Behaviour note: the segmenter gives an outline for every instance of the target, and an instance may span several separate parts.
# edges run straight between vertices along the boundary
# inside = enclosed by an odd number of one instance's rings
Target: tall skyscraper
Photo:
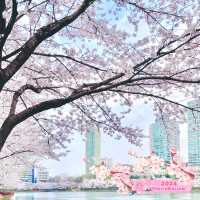
[[[161,158],[165,160],[166,161],[170,161],[171,159],[170,154],[170,150],[172,147],[176,147],[176,148],[179,152],[180,147],[180,143],[179,138],[180,140],[180,135],[178,123],[172,120],[171,121],[167,115],[163,116],[165,117],[156,118],[155,122],[150,126],[150,131],[151,147],[151,151],[153,152]]]
[[[194,111],[188,110],[187,113],[188,134],[188,164],[191,165],[196,166],[200,166],[200,113]],[[196,99],[189,102],[188,101],[188,106],[194,108],[199,109],[200,107],[200,99]]]
[[[96,164],[98,164],[100,161],[101,143],[101,136],[99,128],[96,126],[92,126],[88,131],[86,137],[86,175],[91,175],[90,168]]]

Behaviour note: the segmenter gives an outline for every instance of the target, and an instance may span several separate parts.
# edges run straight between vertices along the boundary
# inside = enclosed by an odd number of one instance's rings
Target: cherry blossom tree
[[[129,141],[137,144],[142,136],[141,129],[131,127],[127,127],[121,122],[126,114],[130,112],[136,100],[140,99],[146,103],[152,101],[155,105],[155,110],[177,114],[183,110],[177,108],[196,110],[198,108],[191,108],[177,100],[177,97],[191,97],[200,90],[195,85],[200,83],[199,70],[199,38],[200,34],[198,14],[200,3],[196,0],[108,0],[0,0],[0,101],[2,110],[0,134],[0,151],[4,146],[5,142],[11,138],[16,126],[31,118],[43,131],[48,139],[45,141],[50,145],[52,140],[61,145],[70,140],[69,135],[76,132],[85,132],[92,123],[102,126],[105,132],[111,135],[121,135],[127,137]],[[60,132],[55,130],[51,133],[43,126],[48,123],[48,127],[52,128],[49,122],[55,123],[63,128]],[[60,108],[56,119],[49,119],[47,110]],[[119,102],[124,108],[121,113],[115,113],[112,108],[114,102]],[[25,136],[23,131],[21,137]]]
[[[54,159],[58,159],[62,152],[58,151],[58,147],[55,142],[53,143],[54,140],[50,140],[40,129],[37,123],[32,119],[28,119],[23,123],[16,127],[13,131],[11,137],[9,137],[3,149],[0,153],[0,188],[5,187],[10,188],[14,188],[18,185],[23,184],[20,178],[27,169],[31,169],[33,165],[36,166],[40,166],[39,162],[42,159],[47,159],[49,158]]]

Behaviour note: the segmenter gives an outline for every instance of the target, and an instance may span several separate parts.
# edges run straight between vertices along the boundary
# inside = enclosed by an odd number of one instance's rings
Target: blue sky
[[[71,176],[76,176],[84,174],[84,167],[85,167],[83,159],[85,155],[85,144],[81,135],[77,134],[72,142],[69,146],[70,152],[67,156],[60,159],[60,161],[48,160],[43,162],[43,164],[49,171],[51,176],[60,175],[65,174]],[[116,140],[105,134],[101,133],[102,134],[101,143],[101,157],[107,157],[112,158],[114,163],[129,163],[132,161],[128,155],[128,151],[131,149],[135,151],[140,155],[144,155],[148,153],[150,148],[149,139],[144,139],[142,148],[137,147],[127,142],[127,140],[125,139]],[[154,116],[150,105],[141,102],[136,105],[134,109],[125,119],[125,123],[135,125],[139,127],[144,129],[145,136],[149,134],[148,130],[150,125],[154,120]]]

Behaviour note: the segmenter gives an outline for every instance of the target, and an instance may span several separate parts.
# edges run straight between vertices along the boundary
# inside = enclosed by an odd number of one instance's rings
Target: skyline
[[[85,170],[85,162],[83,161],[85,156],[85,139],[82,135],[77,134],[72,142],[69,146],[70,151],[68,156],[61,158],[60,161],[55,161],[51,160],[42,162],[49,171],[51,176],[63,174],[75,176],[83,175]],[[137,147],[131,144],[124,138],[117,140],[109,136],[102,133],[101,146],[101,158],[108,157],[106,158],[111,158],[114,163],[127,163],[131,162],[131,158],[128,158],[128,151],[131,149],[135,151],[140,155],[144,155],[150,153],[150,138],[143,139],[143,147]],[[132,112],[126,119],[127,124],[133,123],[139,125],[139,127],[144,127],[144,135],[150,135],[149,129],[150,125],[154,122],[155,117],[152,110],[151,106],[140,102],[138,102],[137,107],[134,113]],[[188,128],[186,123],[179,124],[180,134],[180,156],[182,161],[187,162],[188,160],[188,141],[187,130]]]
[[[67,156],[60,158],[60,161],[50,160],[46,160],[41,163],[47,168],[51,176],[59,175],[61,174],[65,174],[74,176],[83,175],[85,170],[85,162],[82,160],[85,156],[85,137],[79,134],[75,134],[72,142],[69,146],[70,151]],[[148,137],[143,139],[143,144],[142,148],[129,143],[126,138],[122,138],[119,140],[113,138],[103,133],[102,132],[101,145],[101,152],[102,158],[107,157],[112,158],[113,162],[120,163],[126,163],[131,162],[131,158],[128,155],[128,151],[131,149],[135,151],[140,155],[147,154],[150,148],[148,141]],[[147,135],[149,134],[149,125],[153,122],[154,118],[153,112],[151,106],[141,102],[137,102],[137,107],[135,107],[134,112],[130,113],[126,118],[125,124],[129,125],[132,124],[133,126],[138,125],[139,127],[144,129],[144,134]]]

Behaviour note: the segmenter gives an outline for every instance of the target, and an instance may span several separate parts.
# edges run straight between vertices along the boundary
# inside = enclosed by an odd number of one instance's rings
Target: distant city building
[[[96,126],[92,126],[88,131],[86,137],[86,175],[90,176],[89,175],[91,174],[90,169],[90,168],[96,164],[98,164],[100,161],[101,143],[101,136],[99,128]]]
[[[191,165],[196,166],[200,166],[200,113],[194,111],[188,110],[187,112],[187,116],[188,134],[188,164]],[[196,99],[189,102],[188,101],[188,106],[194,108],[199,109],[200,107],[200,99]]]
[[[26,182],[33,183],[37,183],[36,172],[36,171],[35,167],[31,167],[33,168],[29,168],[24,171],[21,177],[21,181]]]
[[[178,151],[180,150],[180,133],[178,123],[173,120],[170,120],[168,116],[166,116],[166,115],[161,118],[159,118],[157,117],[155,121],[150,127],[150,135],[151,151],[153,152],[161,158],[165,160],[165,161],[169,161],[171,160],[170,153],[170,149],[175,146]]]
[[[44,168],[43,168],[29,167],[31,168],[27,168],[23,173],[21,177],[21,181],[26,182],[32,183],[43,182],[47,182],[49,178],[49,175],[48,171]]]
[[[107,167],[111,167],[113,163],[112,164],[112,159],[110,158],[101,158],[100,162],[105,164]]]
[[[47,182],[49,179],[49,173],[46,168],[39,168],[37,171],[37,181],[40,182]]]
[[[185,123],[181,123],[179,126],[180,130],[180,136],[181,134],[180,141],[180,160],[184,163],[188,163],[188,125],[185,121]]]

